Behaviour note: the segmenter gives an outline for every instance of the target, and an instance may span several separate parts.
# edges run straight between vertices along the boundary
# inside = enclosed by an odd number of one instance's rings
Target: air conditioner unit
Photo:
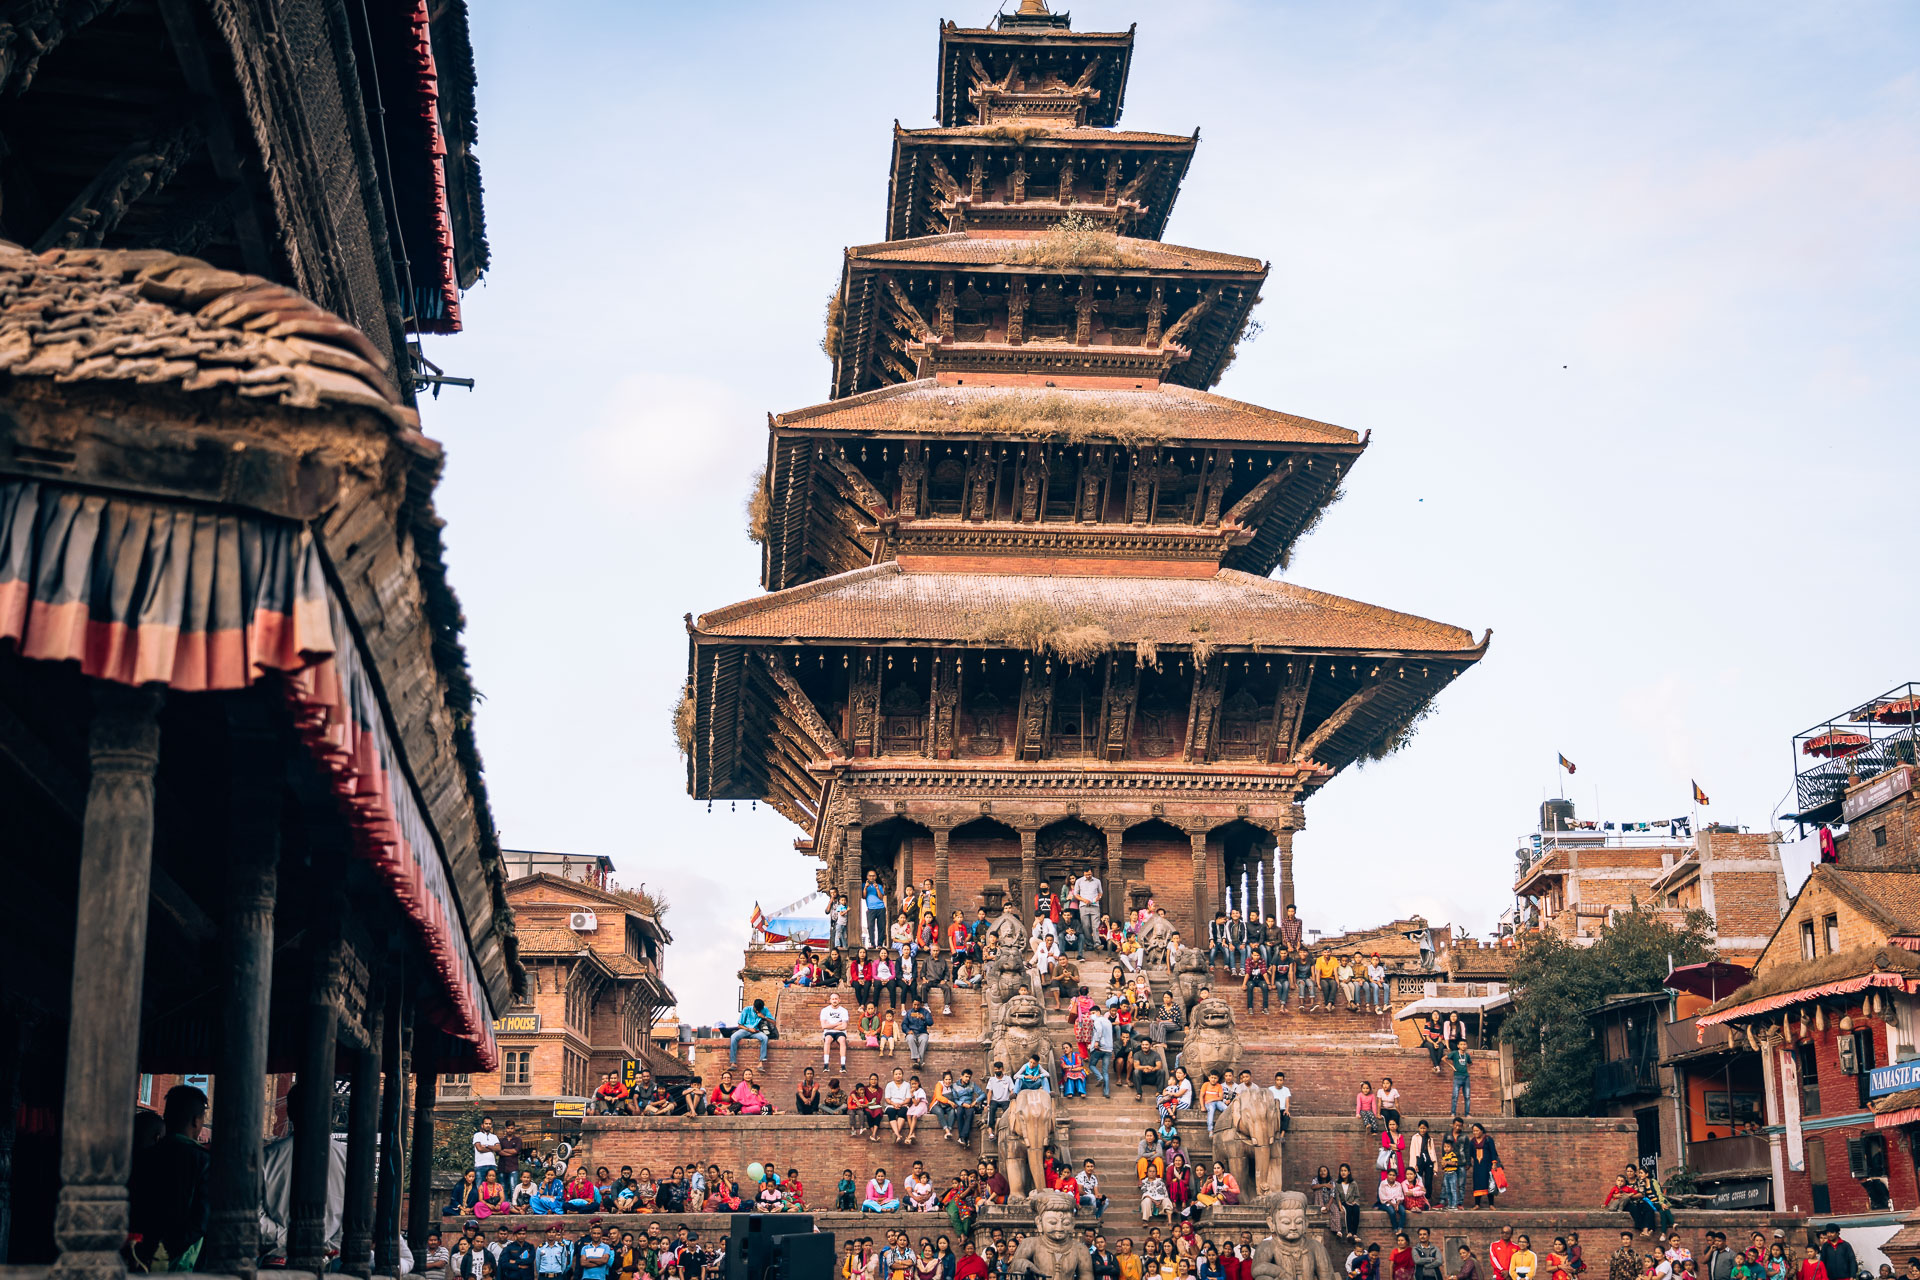
[[[1857,1042],[1854,1035],[1842,1035],[1837,1041],[1839,1068],[1842,1074],[1857,1075],[1858,1071],[1856,1050]]]
[[[569,928],[575,931],[586,932],[592,932],[597,930],[597,918],[594,912],[586,911],[575,911],[570,914]]]

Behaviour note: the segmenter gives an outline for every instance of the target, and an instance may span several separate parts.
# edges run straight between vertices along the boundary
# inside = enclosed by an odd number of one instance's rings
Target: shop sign
[[[587,1103],[585,1099],[557,1099],[553,1104],[552,1114],[553,1118],[574,1119],[584,1118]]]
[[[1912,788],[1914,770],[1906,765],[1891,770],[1844,798],[1842,808],[1843,819],[1850,823],[1858,817],[1889,802]]]
[[[1904,1090],[1920,1087],[1920,1057],[1871,1069],[1869,1075],[1870,1097],[1880,1097]]]
[[[527,1034],[538,1033],[541,1029],[541,1014],[537,1012],[512,1012],[495,1018],[493,1024],[496,1035],[507,1034]]]
[[[1722,1184],[1716,1188],[1712,1201],[1712,1209],[1765,1209],[1771,1207],[1771,1194],[1770,1179],[1762,1178]]]

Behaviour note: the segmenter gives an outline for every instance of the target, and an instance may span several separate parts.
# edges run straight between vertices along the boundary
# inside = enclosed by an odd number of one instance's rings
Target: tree
[[[1555,932],[1543,931],[1522,945],[1510,976],[1516,1001],[1501,1030],[1501,1039],[1512,1048],[1517,1078],[1528,1082],[1517,1104],[1522,1115],[1581,1116],[1592,1112],[1592,1073],[1597,1059],[1595,1040],[1586,1012],[1612,996],[1660,990],[1670,968],[1712,959],[1712,919],[1705,911],[1690,911],[1679,928],[1668,924],[1652,909],[1634,902],[1603,927],[1598,943],[1582,948]]]

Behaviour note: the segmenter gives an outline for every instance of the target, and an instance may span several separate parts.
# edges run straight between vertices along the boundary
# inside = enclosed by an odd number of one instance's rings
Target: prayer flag
[[[1577,773],[1576,765],[1568,759],[1564,754],[1559,754],[1558,759],[1559,765],[1570,775]]]
[[[1693,799],[1695,803],[1704,806],[1710,804],[1709,798],[1700,787],[1696,780],[1692,784]]]

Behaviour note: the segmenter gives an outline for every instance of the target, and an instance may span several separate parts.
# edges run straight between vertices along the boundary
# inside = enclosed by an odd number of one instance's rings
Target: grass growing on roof
[[[1123,247],[1111,226],[1078,212],[1068,215],[1042,235],[1024,243],[1008,259],[1015,264],[1067,269],[1094,267],[1128,267],[1149,265],[1145,258]]]
[[[690,758],[694,748],[694,703],[684,686],[672,708],[671,715],[674,735],[677,747],[682,756]]]
[[[975,128],[974,137],[982,139],[1013,142],[1017,145],[1022,145],[1037,138],[1046,136],[1052,131],[1045,125],[1009,125],[1001,124]]]
[[[1114,647],[1113,637],[1104,626],[1081,618],[1063,619],[1052,606],[1042,602],[1024,601],[1016,604],[979,629],[972,638],[980,643],[1029,651],[1043,656],[1050,655],[1073,665],[1089,665]]]
[[[917,397],[906,405],[899,422],[906,431],[959,431],[989,435],[1064,439],[1070,443],[1110,441],[1126,446],[1160,444],[1176,436],[1174,420],[1150,410],[1089,397],[1081,398],[1055,391],[955,398]]]
[[[824,330],[821,347],[830,360],[837,359],[842,337],[844,317],[844,302],[837,284],[826,302]]]
[[[766,466],[762,465],[753,474],[750,492],[745,502],[748,524],[748,535],[751,540],[764,546],[770,535],[770,514],[771,496]]]

